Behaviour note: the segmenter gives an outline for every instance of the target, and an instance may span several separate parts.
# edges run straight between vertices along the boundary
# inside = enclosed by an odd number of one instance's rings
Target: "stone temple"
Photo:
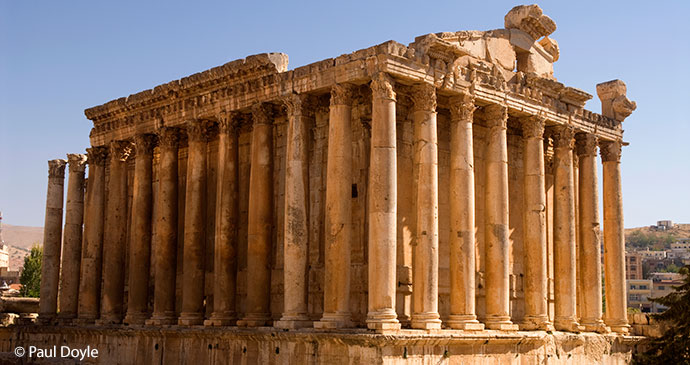
[[[419,36],[408,46],[392,41],[288,71],[288,55],[277,53],[254,55],[85,110],[93,125],[88,152],[50,161],[40,311],[37,323],[17,326],[4,336],[3,348],[17,343],[90,345],[100,349],[100,362],[313,363],[614,363],[627,361],[638,337],[628,335],[620,164],[624,119],[636,108],[620,79],[597,84],[601,114],[583,109],[591,94],[558,82],[552,69],[559,56],[558,42],[548,37],[557,25],[535,5],[514,7],[505,17],[505,29],[438,33]],[[597,149],[603,162],[603,225],[599,217]],[[67,197],[63,203],[65,166],[68,170]]]

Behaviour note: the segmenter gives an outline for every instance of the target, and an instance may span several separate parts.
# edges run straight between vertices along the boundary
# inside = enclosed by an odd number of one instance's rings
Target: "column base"
[[[580,326],[584,328],[584,331],[589,332],[594,332],[604,334],[612,332],[604,323],[602,320],[594,320],[582,319]]]
[[[179,317],[177,322],[179,326],[189,326],[202,325],[204,321],[203,315],[201,313],[191,312],[186,312],[188,313],[182,312],[184,313],[180,313],[180,317]]]
[[[455,315],[451,314],[448,319],[445,323],[448,327],[454,329],[458,329],[466,331],[480,331],[484,330],[485,326],[476,319],[476,315]]]
[[[74,321],[75,324],[86,325],[90,324],[94,324],[97,318],[97,314],[80,314]]]
[[[123,321],[124,324],[129,325],[144,325],[148,317],[149,317],[147,313],[141,312],[135,312],[137,313],[131,312],[133,313],[127,313]]]
[[[38,317],[38,321],[40,324],[47,325],[53,324],[57,321],[56,320],[57,315],[54,313],[39,313]]]
[[[547,316],[533,316],[527,315],[529,316],[525,316],[524,321],[521,323],[519,325],[520,330],[529,331],[539,331],[537,330],[546,331],[553,331],[556,329],[551,322],[550,323]]]
[[[321,329],[330,329],[349,328],[354,326],[351,320],[351,313],[324,313],[322,317],[319,321],[313,323],[314,328]]]
[[[368,328],[373,330],[380,331],[395,331],[400,330],[401,326],[397,318],[397,314],[394,310],[390,308],[385,309],[376,311],[369,311],[367,315],[366,323]]]
[[[154,313],[151,318],[145,321],[145,324],[151,326],[165,326],[176,325],[178,319],[173,312],[167,312],[163,313]]]
[[[569,332],[578,333],[582,331],[582,329],[577,321],[573,318],[555,318],[554,323],[555,330]]]
[[[606,325],[609,326],[611,331],[618,334],[627,335],[630,331],[630,326],[627,322],[623,321],[605,321]]]
[[[439,314],[434,312],[429,312],[425,313],[412,313],[410,324],[413,329],[419,329],[428,330],[441,329],[441,322]]]
[[[291,329],[308,328],[312,327],[314,322],[310,320],[285,320],[281,318],[281,319],[273,323],[273,327],[283,329]]]
[[[268,325],[271,320],[269,313],[249,313],[242,319],[237,322],[237,326],[242,327],[259,327]]]
[[[237,320],[233,312],[227,313],[221,313],[213,312],[210,318],[204,321],[204,326],[216,326],[220,327],[225,326],[232,326],[236,324]]]
[[[510,321],[510,316],[495,316],[488,315],[485,321],[485,325],[486,329],[494,330],[507,331],[519,331],[519,326]]]
[[[116,314],[102,314],[100,318],[95,321],[95,324],[98,325],[104,326],[105,325],[117,325],[121,324],[122,320],[121,316]]]

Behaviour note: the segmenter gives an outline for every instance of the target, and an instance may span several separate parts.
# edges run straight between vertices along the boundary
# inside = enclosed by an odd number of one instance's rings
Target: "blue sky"
[[[289,54],[291,68],[362,49],[391,39],[407,45],[418,35],[442,31],[502,29],[504,14],[519,2],[503,1],[444,1],[432,3],[420,1],[321,1],[283,2],[81,1],[20,1],[0,0],[0,207],[8,224],[39,226],[43,225],[48,160],[86,149],[91,125],[82,113],[84,109],[255,53],[282,52]],[[623,190],[626,228],[652,224],[661,219],[690,223],[690,114],[690,44],[687,17],[690,12],[690,1],[615,1],[544,1],[539,4],[559,27],[552,37],[559,42],[561,55],[555,66],[555,75],[561,82],[596,95],[595,84],[620,77],[628,85],[628,97],[638,103],[638,109],[624,122],[625,140],[632,144],[623,150]],[[587,109],[600,112],[597,96],[587,104]]]

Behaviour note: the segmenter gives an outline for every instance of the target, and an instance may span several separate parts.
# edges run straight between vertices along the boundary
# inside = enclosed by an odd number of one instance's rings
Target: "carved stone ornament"
[[[372,97],[382,99],[396,100],[396,94],[394,90],[394,81],[392,77],[382,72],[378,72],[372,79],[371,85],[372,93]]]
[[[519,118],[520,123],[522,128],[523,136],[525,138],[537,138],[542,139],[543,137],[545,125],[545,118],[541,115],[533,115]]]
[[[67,158],[69,166],[69,172],[84,172],[86,168],[87,156],[84,154],[67,154]]]
[[[595,134],[587,133],[580,133],[576,135],[576,149],[577,155],[582,156],[596,156],[596,152],[598,139]]]
[[[54,160],[50,160],[48,161],[49,167],[49,178],[64,178],[65,174],[65,169],[67,161],[68,160],[62,159],[56,159]]]
[[[437,102],[436,93],[436,89],[433,85],[424,83],[425,84],[419,84],[412,88],[411,97],[414,106],[414,110],[419,111],[427,111],[432,112],[436,111]]]
[[[251,109],[253,121],[253,124],[271,124],[272,110],[270,104],[260,103],[256,103]]]
[[[119,140],[110,142],[109,149],[109,155],[113,161],[122,161],[122,162],[126,161],[132,152],[132,145],[130,141]]]
[[[575,131],[572,127],[568,126],[558,126],[552,128],[552,136],[554,143],[554,148],[564,148],[573,149],[574,145],[574,139]]]
[[[507,129],[508,110],[507,106],[498,104],[491,104],[483,108],[484,117],[486,121],[488,127],[498,127],[503,129]]]
[[[107,156],[107,148],[103,147],[90,147],[92,148],[87,148],[88,164],[94,166],[104,166]]]
[[[234,132],[238,125],[239,120],[239,112],[233,112],[222,111],[218,116],[218,120],[219,132],[221,134],[229,134],[232,132]]]
[[[139,134],[135,136],[135,147],[137,154],[151,154],[156,143],[156,136],[152,134]]]
[[[174,148],[178,147],[179,142],[180,138],[180,132],[179,128],[173,127],[161,127],[158,131],[159,146],[163,148]]]
[[[291,118],[302,115],[303,109],[303,105],[305,102],[305,96],[297,94],[291,94],[280,98],[285,106],[288,118]]]
[[[449,99],[449,107],[451,115],[451,122],[459,121],[472,122],[474,112],[477,108],[474,102],[474,96],[469,93],[462,93],[459,95],[454,96]]]
[[[600,152],[602,160],[602,162],[620,162],[621,155],[622,149],[622,145],[620,141],[601,141],[599,144],[600,148]]]
[[[353,91],[353,87],[348,84],[336,84],[331,88],[331,92],[330,105],[346,105],[348,106],[352,104]]]
[[[208,122],[201,120],[194,120],[186,123],[186,130],[189,142],[206,142],[208,138]]]

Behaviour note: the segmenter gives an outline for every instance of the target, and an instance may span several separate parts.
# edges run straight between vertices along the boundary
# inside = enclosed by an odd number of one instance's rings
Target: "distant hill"
[[[22,268],[24,263],[24,259],[30,252],[31,247],[36,244],[42,245],[43,241],[43,227],[16,226],[7,224],[2,224],[2,233],[3,239],[8,248],[10,259],[10,270],[18,270]]]
[[[649,226],[643,227],[625,229],[626,243],[626,247],[645,249],[643,248],[648,248],[652,250],[662,250],[669,249],[671,243],[680,238],[690,238],[690,224],[674,224],[673,228],[664,231],[654,229]]]
[[[16,226],[7,224],[2,224],[2,233],[5,244],[29,250],[35,244],[43,245],[43,227]]]

